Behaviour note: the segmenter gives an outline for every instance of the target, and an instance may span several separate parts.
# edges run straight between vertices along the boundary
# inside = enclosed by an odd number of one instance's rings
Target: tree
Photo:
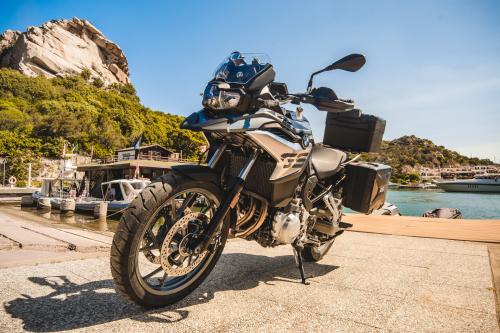
[[[18,109],[16,105],[10,101],[4,100],[0,100],[0,130],[21,131],[29,131],[32,127],[28,117],[25,113]]]
[[[182,117],[149,109],[141,104],[134,87],[130,84],[113,84],[107,87],[102,86],[99,81],[90,83],[87,77],[90,71],[83,70],[81,74],[50,79],[42,77],[28,77],[14,70],[0,69],[0,134],[0,155],[5,156],[13,154],[12,146],[32,150],[44,157],[59,157],[64,141],[80,146],[83,152],[88,152],[94,146],[94,156],[98,158],[107,157],[113,154],[115,150],[131,144],[134,138],[143,135],[143,144],[157,143],[171,150],[178,151],[182,150],[184,156],[196,156],[199,144],[205,144],[204,137],[199,133],[183,130],[179,128]]]

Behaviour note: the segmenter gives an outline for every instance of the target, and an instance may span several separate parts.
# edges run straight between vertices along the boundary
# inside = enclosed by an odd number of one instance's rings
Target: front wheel
[[[123,214],[113,240],[111,251],[111,271],[117,290],[128,299],[146,307],[159,307],[174,303],[187,296],[205,279],[214,267],[222,252],[226,241],[230,224],[228,218],[225,219],[208,248],[202,252],[191,251],[189,244],[205,230],[221,201],[222,194],[219,188],[211,183],[188,179],[172,171],[163,177],[161,182],[155,182],[146,187]]]

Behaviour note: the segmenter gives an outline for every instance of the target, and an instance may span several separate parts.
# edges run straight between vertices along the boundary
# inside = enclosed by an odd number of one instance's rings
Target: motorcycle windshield
[[[213,76],[215,80],[223,81],[229,83],[235,83],[244,84],[248,82],[270,64],[270,59],[266,54],[233,52],[227,57],[224,60],[216,69]]]

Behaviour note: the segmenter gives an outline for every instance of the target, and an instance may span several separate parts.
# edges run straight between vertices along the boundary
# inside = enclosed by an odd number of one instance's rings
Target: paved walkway
[[[56,332],[64,330],[88,331],[145,332],[247,331],[276,332],[377,332],[381,331],[412,332],[498,332],[492,281],[487,248],[487,244],[422,238],[347,232],[338,239],[330,254],[320,263],[306,265],[306,275],[311,277],[309,286],[300,285],[298,271],[294,266],[289,245],[266,250],[253,242],[238,240],[229,241],[220,261],[208,279],[192,294],[175,306],[149,311],[127,303],[114,291],[110,275],[108,258],[101,258],[5,269],[0,269],[0,300],[3,306],[0,312],[0,332],[31,331]]]

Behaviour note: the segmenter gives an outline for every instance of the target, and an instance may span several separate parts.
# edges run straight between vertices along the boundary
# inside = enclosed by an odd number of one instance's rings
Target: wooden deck
[[[348,230],[353,231],[384,234],[408,236],[433,238],[481,242],[500,243],[500,219],[496,220],[455,220],[405,216],[380,216],[356,214],[347,214],[342,221],[353,225]]]

